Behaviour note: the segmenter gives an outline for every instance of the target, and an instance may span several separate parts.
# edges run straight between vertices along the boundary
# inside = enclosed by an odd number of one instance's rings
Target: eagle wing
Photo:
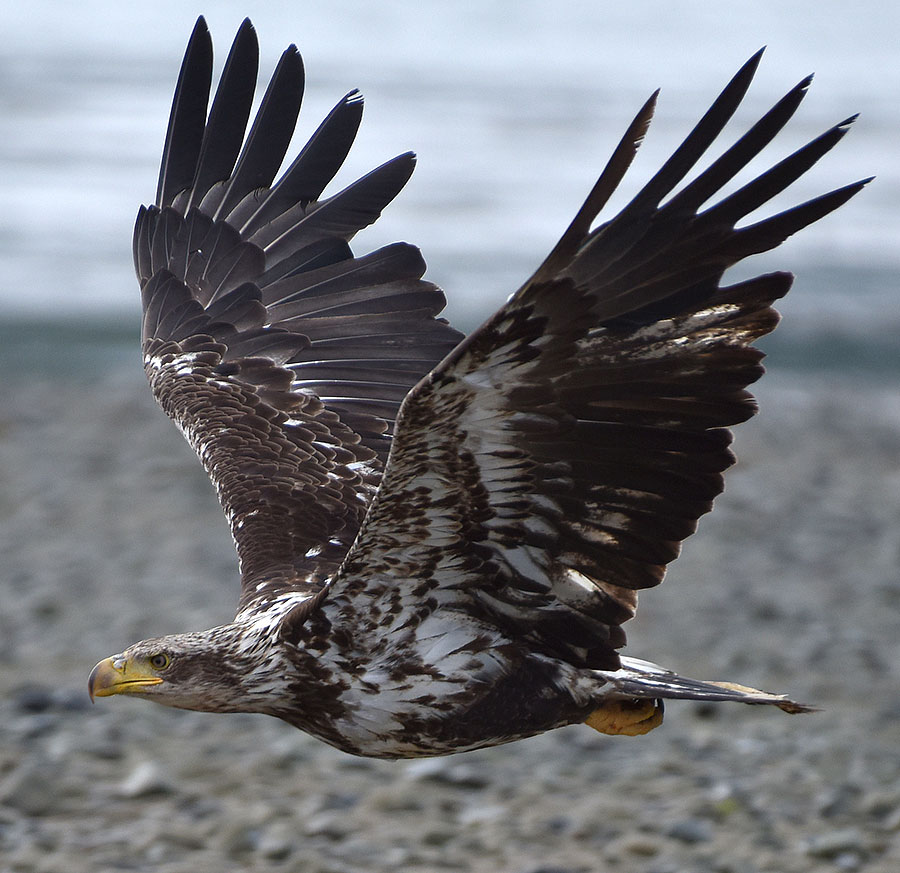
[[[761,353],[750,344],[777,324],[772,302],[787,292],[793,277],[779,272],[721,287],[724,270],[748,255],[772,249],[793,233],[835,209],[863,187],[862,181],[738,229],[734,224],[788,186],[840,140],[852,119],[837,125],[729,196],[700,209],[773,138],[796,110],[811,80],[806,78],[694,180],[672,193],[716,138],[739,104],[759,62],[757,54],[740,70],[676,152],[617,216],[591,231],[592,221],[626,171],[650,121],[655,95],[638,114],[575,220],[537,273],[495,314],[413,389],[402,406],[386,471],[360,533],[325,597],[330,611],[387,640],[387,631],[410,627],[436,612],[444,616],[442,646],[467,645],[465,634],[447,632],[474,614],[539,651],[580,666],[617,670],[624,636],[620,625],[635,614],[638,590],[655,585],[723,487],[723,472],[732,462],[729,426],[751,417],[756,407],[745,387],[762,375]]]
[[[363,102],[356,91],[341,99],[280,179],[273,183],[290,142],[299,111],[304,81],[303,65],[295,46],[284,51],[246,141],[244,136],[256,83],[259,47],[250,21],[243,22],[232,47],[207,119],[212,73],[212,44],[202,17],[194,29],[178,79],[163,156],[156,205],[140,209],[134,233],[134,258],[143,298],[142,342],[145,368],[155,398],[195,449],[214,484],[236,540],[242,570],[242,609],[256,597],[268,599],[287,589],[315,590],[338,566],[356,535],[381,475],[399,405],[410,388],[458,343],[461,335],[436,316],[445,303],[441,290],[421,280],[425,265],[417,248],[399,243],[354,259],[347,240],[374,220],[408,180],[415,156],[402,154],[330,198],[318,199],[345,159],[360,122]]]

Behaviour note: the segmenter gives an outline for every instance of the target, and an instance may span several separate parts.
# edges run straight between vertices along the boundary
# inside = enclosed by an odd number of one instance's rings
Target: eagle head
[[[248,686],[248,668],[250,648],[254,649],[253,663],[257,670],[261,661],[277,661],[277,658],[260,657],[260,645],[248,646],[245,629],[233,624],[198,632],[171,635],[137,642],[120,653],[98,662],[90,674],[88,688],[91,698],[123,694],[138,696],[171,707],[212,712],[265,711],[265,707]]]

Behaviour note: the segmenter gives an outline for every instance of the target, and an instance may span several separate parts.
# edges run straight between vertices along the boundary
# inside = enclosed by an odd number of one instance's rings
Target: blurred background
[[[722,144],[739,134],[805,73],[817,72],[811,92],[790,126],[754,168],[783,156],[832,124],[858,111],[862,116],[847,140],[774,205],[787,205],[866,175],[879,180],[845,208],[758,265],[793,269],[799,278],[785,309],[783,366],[825,366],[878,373],[900,352],[898,298],[900,163],[897,156],[900,10],[879,2],[732,2],[714,11],[707,3],[501,2],[217,2],[206,7],[178,2],[61,4],[40,0],[5,9],[0,65],[0,351],[8,366],[29,365],[43,340],[50,344],[37,358],[74,343],[133,343],[139,305],[130,262],[130,235],[137,204],[152,200],[171,94],[185,42],[199,9],[208,17],[220,66],[242,16],[251,15],[261,37],[261,76],[267,79],[285,43],[295,40],[307,61],[307,93],[295,143],[302,144],[331,106],[349,89],[359,86],[367,98],[367,113],[356,145],[336,184],[343,185],[395,154],[412,148],[420,158],[415,178],[377,225],[358,237],[357,251],[402,238],[422,246],[431,279],[447,289],[451,319],[472,327],[534,269],[571,218],[636,109],[657,86],[663,90],[652,130],[615,202],[622,205],[681,139],[740,64],[763,44],[769,45],[755,84]],[[70,362],[89,351],[79,347],[62,356]]]
[[[611,2],[568,0],[349,2],[118,2],[3,4],[0,49],[0,870],[85,873],[125,869],[172,873],[243,869],[321,873],[454,870],[476,873],[817,873],[828,870],[893,873],[900,868],[900,306],[900,51],[900,7],[880,0]],[[358,253],[401,238],[420,246],[457,327],[473,328],[534,270],[568,224],[633,115],[653,89],[662,88],[655,122],[611,207],[622,206],[671,153],[739,66],[764,43],[769,46],[750,92],[711,159],[811,70],[817,79],[795,118],[733,188],[856,111],[862,116],[839,146],[760,215],[873,174],[878,178],[846,206],[734,275],[786,268],[798,274],[778,331],[764,341],[771,373],[757,386],[763,414],[739,428],[728,488],[659,589],[643,595],[626,651],[702,678],[728,679],[787,693],[824,709],[803,719],[746,707],[669,706],[663,728],[637,740],[610,739],[578,725],[521,743],[445,759],[394,763],[352,759],[270,718],[174,712],[133,699],[87,702],[86,680],[93,663],[138,639],[228,622],[237,597],[237,567],[227,526],[203,471],[170,422],[155,408],[139,365],[139,295],[131,261],[131,231],[138,205],[152,200],[174,84],[187,38],[199,13],[207,15],[220,68],[241,19],[249,14],[259,33],[264,82],[287,43],[297,42],[307,65],[307,89],[294,152],[344,93],[359,86],[368,102],[359,138],[332,191],[400,152],[416,150],[419,165],[406,190],[353,244]]]

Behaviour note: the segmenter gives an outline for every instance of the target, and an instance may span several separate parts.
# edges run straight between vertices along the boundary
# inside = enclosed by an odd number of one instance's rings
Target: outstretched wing
[[[399,405],[408,390],[458,342],[460,335],[436,316],[445,303],[440,289],[421,280],[425,267],[417,248],[399,243],[354,259],[347,240],[375,219],[407,181],[415,165],[412,153],[395,158],[330,198],[318,199],[345,159],[360,122],[363,101],[352,91],[335,107],[280,179],[273,184],[295,128],[305,78],[300,56],[292,45],[282,56],[245,142],[244,137],[257,77],[258,45],[249,20],[239,28],[207,119],[213,54],[210,36],[202,17],[194,29],[178,80],[162,162],[156,205],[139,211],[134,236],[134,259],[143,294],[143,361],[155,398],[195,448],[214,484],[231,525],[242,567],[242,605],[293,588],[317,587],[337,567],[355,537],[381,475]]]
[[[464,614],[486,619],[517,640],[576,665],[616,670],[624,637],[620,625],[636,611],[636,590],[659,584],[669,561],[723,488],[723,471],[733,462],[728,427],[753,415],[756,406],[745,388],[762,374],[761,353],[750,344],[777,324],[772,302],[788,291],[792,276],[778,272],[720,288],[723,271],[746,256],[767,250],[845,202],[865,183],[856,183],[740,229],[734,224],[793,182],[842,137],[850,121],[838,125],[729,196],[701,211],[701,207],[763,149],[794,113],[811,80],[805,79],[695,180],[671,194],[719,134],[746,92],[760,55],[745,64],[672,157],[616,217],[591,232],[590,224],[624,174],[650,122],[655,96],[640,111],[575,220],[535,276],[412,391],[402,407],[386,473],[358,538],[326,596],[341,618],[353,617],[363,638],[367,622],[408,630],[436,610],[461,654],[479,642],[466,638]]]

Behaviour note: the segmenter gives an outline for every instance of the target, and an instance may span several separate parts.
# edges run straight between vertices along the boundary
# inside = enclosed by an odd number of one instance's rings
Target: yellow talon
[[[649,699],[614,699],[607,702],[590,714],[584,723],[603,734],[636,736],[645,734],[662,723],[664,710],[661,700]]]

